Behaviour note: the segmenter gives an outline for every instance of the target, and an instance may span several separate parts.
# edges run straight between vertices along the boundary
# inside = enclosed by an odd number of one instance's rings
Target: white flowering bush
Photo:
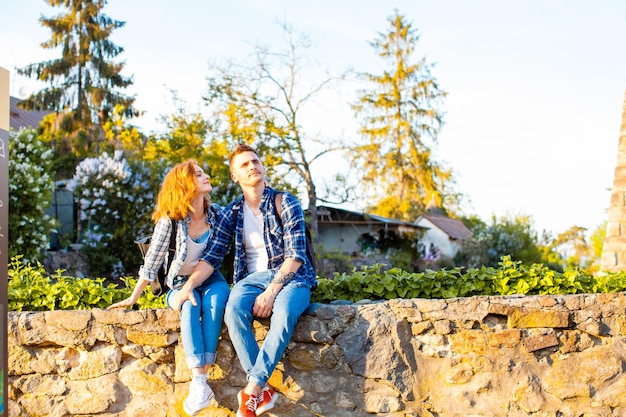
[[[53,153],[51,149],[39,139],[36,132],[31,129],[22,129],[16,132],[12,129],[9,133],[9,158],[8,162],[9,180],[9,229],[10,233],[9,252],[10,257],[23,255],[23,261],[30,261],[41,260],[49,246],[49,235],[58,227],[55,219],[44,213],[52,205],[52,197],[55,186],[51,172]]]
[[[89,258],[91,276],[111,276],[116,277],[141,262],[141,255],[134,242],[135,238],[150,228],[150,215],[154,205],[154,191],[150,181],[149,171],[140,164],[131,166],[121,151],[116,151],[113,156],[105,153],[96,158],[87,158],[77,166],[73,178],[68,184],[68,189],[72,191],[79,210],[79,240],[85,245],[82,250]]]

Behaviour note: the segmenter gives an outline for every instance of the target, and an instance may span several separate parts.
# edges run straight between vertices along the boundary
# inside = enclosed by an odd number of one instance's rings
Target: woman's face
[[[199,194],[206,194],[212,192],[212,186],[210,180],[210,176],[203,171],[203,169],[196,165],[195,169],[195,173],[198,185],[198,190]]]

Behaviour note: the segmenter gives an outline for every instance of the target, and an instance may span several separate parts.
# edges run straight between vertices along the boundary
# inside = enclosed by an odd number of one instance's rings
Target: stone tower
[[[614,177],[613,185],[608,213],[606,233],[601,260],[601,271],[613,272],[626,270],[626,93],[625,98],[618,148],[617,162]]]

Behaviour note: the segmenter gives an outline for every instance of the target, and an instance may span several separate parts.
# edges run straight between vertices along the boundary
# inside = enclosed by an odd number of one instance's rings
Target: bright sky
[[[185,0],[162,2],[150,0],[110,1],[103,12],[127,25],[114,33],[113,41],[126,49],[121,58],[126,61],[125,75],[134,77],[134,86],[126,92],[136,96],[136,106],[147,113],[137,124],[145,133],[161,131],[160,116],[173,112],[171,90],[175,90],[192,111],[200,109],[209,60],[240,59],[252,52],[252,45],[261,44],[282,49],[279,20],[286,20],[299,32],[309,35],[315,45],[306,52],[322,66],[335,74],[348,68],[379,74],[384,65],[368,43],[387,28],[387,19],[396,9],[410,20],[421,36],[416,57],[424,57],[435,66],[431,72],[448,95],[444,102],[445,124],[439,138],[437,157],[455,171],[459,190],[467,197],[464,214],[476,214],[486,221],[495,216],[524,214],[532,217],[535,231],[547,230],[556,235],[577,224],[592,231],[606,219],[617,154],[626,84],[626,2],[618,0],[529,0],[521,1],[499,0],[316,0],[235,0],[216,2]],[[43,0],[0,1],[0,66],[11,71],[11,94],[20,97],[36,88],[32,81],[17,76],[13,68],[59,56],[41,49],[40,43],[49,39],[49,32],[40,26],[37,18],[58,13]],[[355,122],[348,105],[353,98],[352,91],[345,91],[341,99],[331,98],[307,113],[308,130],[353,138]],[[317,166],[318,172],[328,171],[328,166]]]

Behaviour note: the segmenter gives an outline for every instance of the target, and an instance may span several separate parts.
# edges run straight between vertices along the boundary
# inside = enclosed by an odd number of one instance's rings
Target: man
[[[238,394],[238,417],[256,417],[273,408],[278,394],[266,383],[282,356],[288,344],[298,320],[310,303],[311,290],[317,286],[315,272],[306,254],[306,238],[304,213],[297,199],[289,193],[282,193],[276,199],[276,191],[266,185],[266,171],[255,149],[247,145],[238,144],[230,156],[231,179],[240,185],[243,196],[229,205],[216,229],[216,236],[208,247],[190,279],[196,281],[208,276],[219,266],[234,234],[234,284],[226,307],[225,320],[231,339],[243,368],[247,374],[247,384]],[[253,321],[255,317],[260,318],[271,317],[269,331],[260,349],[254,336]],[[275,206],[280,200],[280,207]]]

